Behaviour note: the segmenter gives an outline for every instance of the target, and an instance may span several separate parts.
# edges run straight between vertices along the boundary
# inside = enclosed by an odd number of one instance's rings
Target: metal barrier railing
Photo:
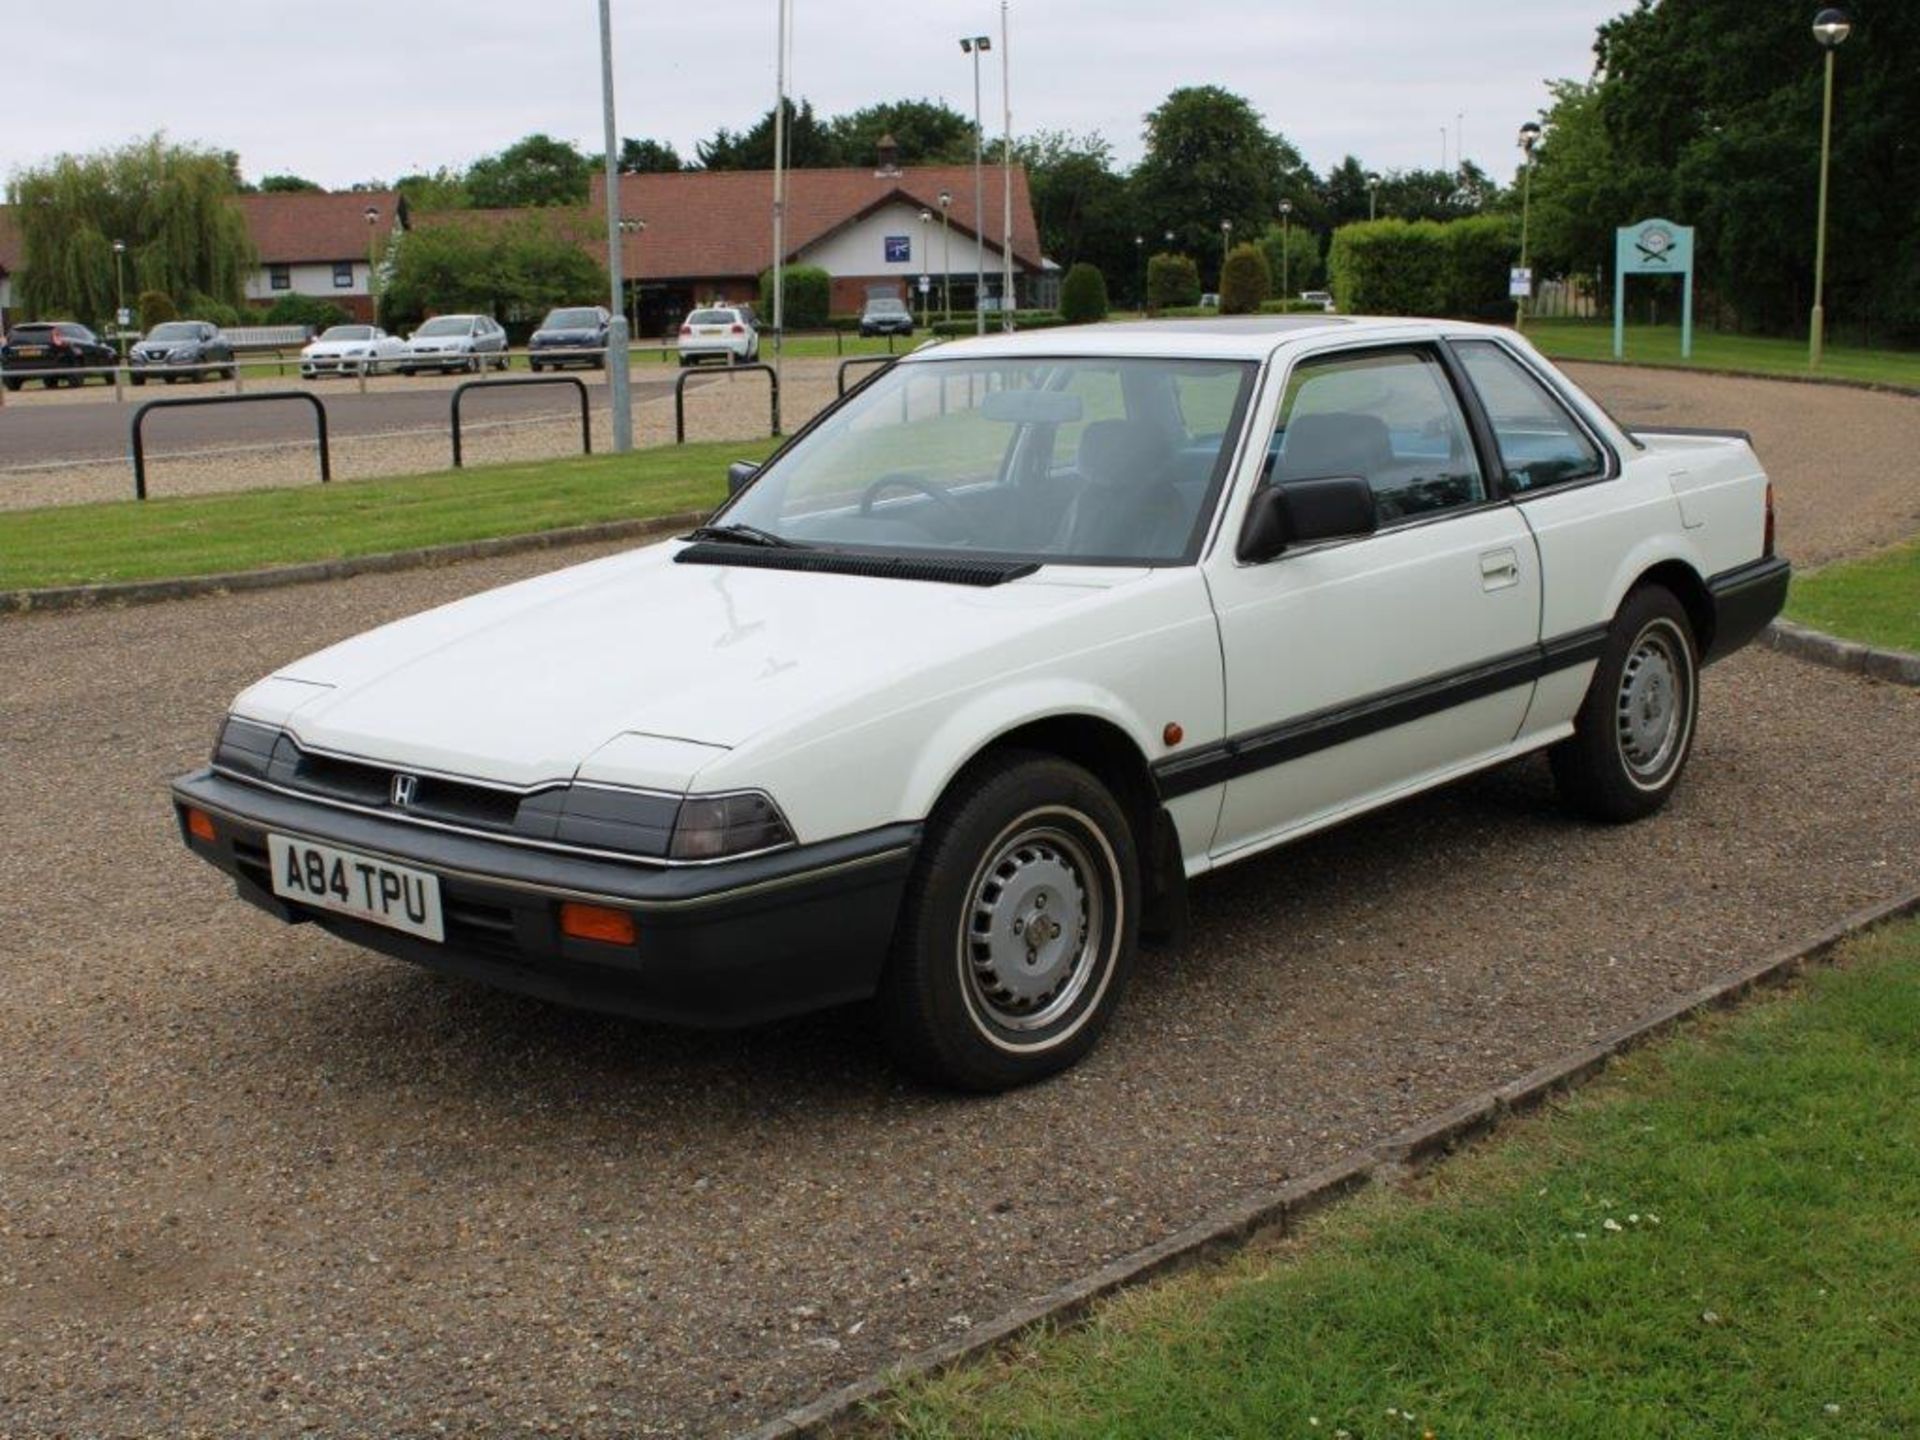
[[[893,355],[869,355],[855,357],[844,360],[839,364],[837,373],[836,394],[843,397],[847,391],[847,374],[850,368],[862,365],[875,365],[882,367],[875,374],[864,378],[861,383],[868,383],[896,363],[900,357]]]
[[[759,363],[729,366],[724,373],[734,375],[755,372],[767,374],[770,383],[771,435],[775,438],[781,437],[780,386],[778,373],[772,365]],[[689,369],[681,372],[675,383],[675,444],[685,444],[685,385],[701,372]]]
[[[131,421],[131,443],[136,499],[144,501],[147,497],[143,425],[148,414],[156,409],[199,407],[219,405],[294,400],[302,401],[312,406],[316,421],[321,483],[329,483],[331,476],[329,438],[325,407],[318,397],[304,391],[272,391],[245,395],[162,398],[145,402],[134,412]]]
[[[472,380],[461,383],[453,389],[450,410],[452,461],[453,468],[463,468],[461,409],[465,393],[476,389],[562,385],[572,385],[578,393],[583,454],[592,454],[588,391],[585,382],[575,375],[535,375],[524,378],[500,378],[488,380]]]

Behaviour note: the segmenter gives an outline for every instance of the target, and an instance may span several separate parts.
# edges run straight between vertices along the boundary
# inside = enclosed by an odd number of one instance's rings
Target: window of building
[[[270,288],[274,291],[283,291],[290,290],[291,286],[290,266],[283,264],[268,265],[268,272]]]
[[[351,289],[354,283],[353,263],[349,261],[334,262],[333,269],[333,286],[337,289]]]

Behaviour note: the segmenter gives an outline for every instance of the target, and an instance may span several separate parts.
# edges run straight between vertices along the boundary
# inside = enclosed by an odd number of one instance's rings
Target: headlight
[[[795,837],[786,821],[769,797],[756,791],[709,796],[687,796],[681,803],[675,822],[669,849],[670,858],[678,860],[707,860],[771,849],[793,843]]]

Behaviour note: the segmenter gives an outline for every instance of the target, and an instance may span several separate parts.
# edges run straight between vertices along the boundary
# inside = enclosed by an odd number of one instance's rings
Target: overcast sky
[[[292,171],[332,187],[475,159],[537,129],[597,148],[601,133],[595,0],[245,0],[60,0],[5,6],[10,102],[0,134],[0,175],[56,154],[113,145],[154,131],[239,152],[246,176]],[[1374,169],[1438,166],[1445,126],[1450,164],[1463,133],[1466,155],[1502,179],[1512,172],[1514,130],[1543,106],[1547,79],[1589,74],[1594,27],[1629,0],[1528,0],[1491,6],[1456,0],[1012,0],[1012,91],[1015,134],[1046,128],[1104,134],[1124,164],[1139,158],[1143,115],[1176,86],[1215,83],[1245,96],[1322,171],[1351,151]],[[670,140],[685,157],[719,126],[742,129],[772,104],[775,0],[613,0],[619,131]],[[992,0],[795,0],[793,91],[827,115],[883,99],[929,97],[972,110],[972,65],[956,44],[961,34],[991,32],[996,47],[982,81],[988,131],[1000,129],[999,8]],[[31,75],[62,76],[62,104],[34,100]]]

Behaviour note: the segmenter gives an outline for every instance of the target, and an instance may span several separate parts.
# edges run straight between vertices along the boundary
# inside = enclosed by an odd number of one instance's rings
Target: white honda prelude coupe
[[[1315,316],[1110,325],[971,340],[922,349],[865,382],[757,467],[735,464],[727,504],[692,533],[489,592],[378,629],[289,665],[237,697],[206,767],[173,785],[182,838],[260,908],[403,959],[550,999],[682,1024],[741,1024],[871,997],[899,1061],[940,1083],[992,1091],[1055,1073],[1089,1051],[1122,998],[1140,936],[1177,932],[1192,878],[1414,793],[1543,748],[1571,808],[1606,822],[1649,815],[1674,789],[1694,741],[1701,666],[1751,640],[1782,607],[1790,567],[1774,553],[1771,487],[1743,433],[1624,429],[1511,331],[1460,324]]]

